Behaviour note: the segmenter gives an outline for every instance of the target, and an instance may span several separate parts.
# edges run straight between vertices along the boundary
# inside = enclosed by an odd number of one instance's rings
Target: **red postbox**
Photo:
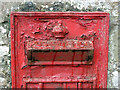
[[[11,60],[12,82],[12,88],[39,88],[43,89],[48,88],[53,88],[57,89],[62,88],[107,88],[107,78],[108,56],[108,47],[109,17],[109,13],[99,12],[88,12],[84,13],[72,12],[19,12],[11,14]]]

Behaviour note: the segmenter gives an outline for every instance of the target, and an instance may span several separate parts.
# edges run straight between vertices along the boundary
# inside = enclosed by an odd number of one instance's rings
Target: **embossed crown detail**
[[[67,27],[63,26],[62,21],[58,21],[58,25],[54,26],[52,32],[55,38],[64,38],[66,34],[70,33],[69,32],[67,29]]]

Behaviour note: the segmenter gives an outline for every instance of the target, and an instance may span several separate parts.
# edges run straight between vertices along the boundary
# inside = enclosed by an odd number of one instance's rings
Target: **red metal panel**
[[[84,13],[74,12],[19,12],[11,14],[11,60],[12,82],[12,88],[60,88],[107,88],[107,77],[108,57],[108,47],[109,17],[109,13],[97,12],[88,12]]]

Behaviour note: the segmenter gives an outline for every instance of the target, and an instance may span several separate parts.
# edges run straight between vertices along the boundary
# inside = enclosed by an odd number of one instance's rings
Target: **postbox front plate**
[[[108,56],[108,39],[109,17],[109,13],[97,12],[82,13],[74,12],[21,12],[11,13],[11,59],[12,81],[12,87],[15,88],[71,88],[107,88],[107,76]]]

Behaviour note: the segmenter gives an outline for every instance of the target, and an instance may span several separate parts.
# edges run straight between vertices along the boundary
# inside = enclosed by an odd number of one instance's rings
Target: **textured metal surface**
[[[31,42],[30,40],[27,44],[27,50],[90,50],[94,49],[93,46],[93,45],[92,41],[85,40],[79,41],[81,40],[38,40],[36,41],[37,40]]]
[[[55,13],[47,12],[20,12],[18,13],[12,13],[11,16],[11,49],[12,61],[11,59],[12,68],[11,66],[12,72],[12,87],[15,88],[21,88],[19,87],[26,88],[38,88],[36,87],[45,88],[69,88],[66,86],[73,86],[73,88],[105,88],[107,87],[107,83],[108,51],[108,38],[109,18],[109,14],[107,13],[98,12],[94,13],[84,13],[70,12],[72,13],[66,12],[67,13],[59,12]]]

